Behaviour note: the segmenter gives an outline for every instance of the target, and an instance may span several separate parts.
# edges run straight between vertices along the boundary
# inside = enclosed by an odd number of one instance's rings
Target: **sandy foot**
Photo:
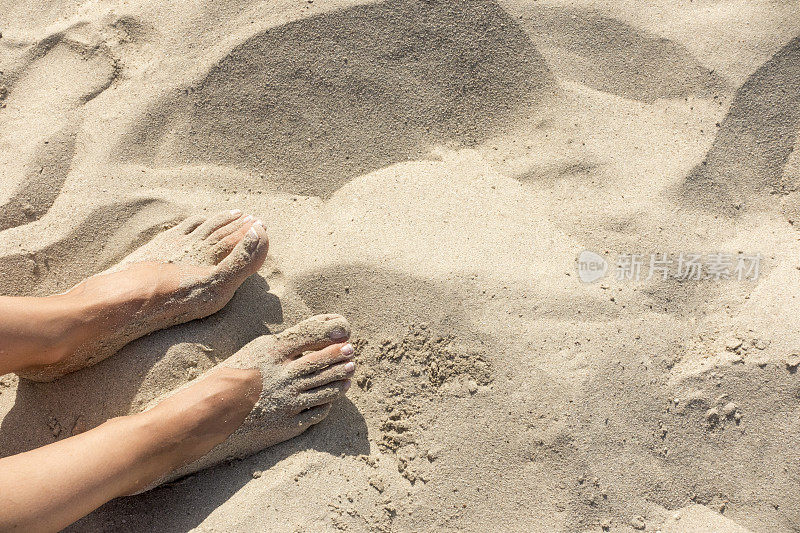
[[[157,330],[211,315],[224,307],[244,280],[256,272],[265,260],[268,248],[268,238],[262,224],[237,210],[221,212],[208,219],[198,216],[188,218],[175,227],[160,234],[114,267],[79,284],[64,295],[80,303],[76,307],[81,323],[54,355],[50,364],[17,372],[21,377],[36,381],[50,381],[108,358],[129,342]]]
[[[223,442],[199,459],[175,471],[147,487],[143,492],[164,483],[235,458],[243,458],[271,446],[295,437],[327,417],[333,402],[349,389],[355,365],[351,360],[353,353],[352,345],[344,343],[350,336],[349,322],[339,315],[332,314],[314,316],[278,334],[256,338],[219,366],[181,388],[185,389],[208,377],[221,367],[260,371],[261,389],[253,409],[238,429]]]

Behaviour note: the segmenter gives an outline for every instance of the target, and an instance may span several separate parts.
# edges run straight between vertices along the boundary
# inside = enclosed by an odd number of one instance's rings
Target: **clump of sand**
[[[692,518],[712,525],[720,514],[755,531],[789,531],[800,527],[796,422],[800,295],[797,146],[800,127],[800,6],[788,1],[723,0],[660,2],[528,0],[267,2],[0,2],[0,290],[4,294],[50,295],[110,266],[187,213],[239,208],[262,218],[270,234],[270,259],[220,314],[141,338],[98,365],[50,384],[0,378],[0,454],[16,453],[86,430],[113,416],[134,412],[224,360],[257,335],[281,330],[314,313],[337,312],[349,317],[357,348],[357,384],[324,422],[300,437],[240,462],[216,468],[146,494],[111,502],[74,526],[74,530],[270,530],[283,523],[300,530],[407,531],[426,530],[675,530],[675,513],[693,503]],[[762,272],[757,282],[662,280],[579,282],[574,259],[584,249],[611,259],[623,253],[738,252],[763,254]]]

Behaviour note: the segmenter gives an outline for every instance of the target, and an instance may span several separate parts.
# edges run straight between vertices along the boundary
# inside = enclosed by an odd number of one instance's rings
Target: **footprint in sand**
[[[5,169],[0,184],[4,190],[12,191],[0,209],[0,230],[31,222],[41,217],[54,202],[70,169],[71,160],[74,154],[79,119],[78,110],[112,84],[118,74],[116,63],[88,25],[83,24],[51,35],[31,45],[18,42],[7,44],[10,38],[6,35],[0,43],[6,50],[13,50],[14,59],[4,62],[0,78],[3,95],[0,111],[0,165]]]
[[[69,172],[75,149],[76,133],[68,128],[64,128],[49,138],[36,148],[34,158],[26,167],[23,179],[6,203],[0,207],[0,231],[32,222],[41,218],[53,204],[58,196]]]
[[[2,81],[8,92],[2,114],[2,122],[8,126],[25,126],[26,138],[32,129],[38,129],[63,120],[68,112],[93,99],[111,85],[118,75],[118,65],[90,25],[82,23],[48,36],[33,44],[15,42],[12,47],[21,51],[4,66]],[[14,133],[5,131],[4,136]]]

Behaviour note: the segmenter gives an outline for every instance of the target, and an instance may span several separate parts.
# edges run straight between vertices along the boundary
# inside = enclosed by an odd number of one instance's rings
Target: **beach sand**
[[[153,399],[197,377],[258,335],[279,331],[315,313],[340,313],[351,321],[358,365],[356,384],[325,421],[301,436],[242,461],[218,467],[141,495],[113,501],[71,527],[75,531],[653,531],[677,527],[676,511],[697,504],[755,532],[800,529],[800,380],[800,136],[800,5],[794,0],[464,0],[151,2],[0,0],[0,294],[51,295],[115,264],[150,237],[189,214],[237,208],[262,218],[270,236],[270,258],[215,316],[148,335],[97,365],[49,384],[0,377],[0,455],[15,454],[84,431],[111,417],[139,411]],[[664,279],[617,280],[613,270],[620,254],[760,254],[759,278],[728,281]],[[581,283],[575,259],[586,249],[609,261],[608,275],[596,283]]]

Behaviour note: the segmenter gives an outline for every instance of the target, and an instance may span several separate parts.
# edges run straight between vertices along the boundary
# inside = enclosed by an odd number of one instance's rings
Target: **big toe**
[[[225,282],[235,282],[238,286],[248,277],[258,271],[266,259],[269,244],[267,234],[262,224],[258,223],[252,225],[245,233],[232,250],[218,265],[218,272]]]
[[[263,224],[260,220],[256,220],[250,214],[236,219],[230,222],[213,233],[203,241],[203,245],[207,248],[207,255],[215,265],[217,264],[230,254],[245,237],[251,228],[258,225],[263,229]]]
[[[219,212],[204,221],[191,231],[191,236],[199,240],[205,239],[209,237],[216,231],[230,223],[240,218],[242,214],[240,210],[234,209]]]

